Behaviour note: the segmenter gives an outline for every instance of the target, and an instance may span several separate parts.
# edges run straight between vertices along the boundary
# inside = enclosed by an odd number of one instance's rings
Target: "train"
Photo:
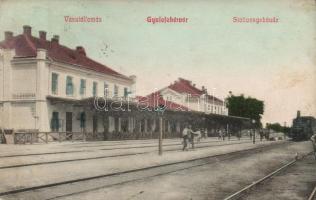
[[[300,111],[297,112],[297,116],[294,120],[293,118],[293,123],[291,129],[290,134],[289,136],[295,141],[300,141],[309,140],[313,134],[316,134],[316,120],[314,117],[310,116],[302,116],[300,115]]]

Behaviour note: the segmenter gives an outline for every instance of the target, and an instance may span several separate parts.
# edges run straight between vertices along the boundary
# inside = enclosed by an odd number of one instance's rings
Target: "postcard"
[[[241,1],[171,0],[117,0],[0,0],[0,200],[18,199],[31,200],[55,199],[167,200],[245,199],[250,200],[277,199],[316,199],[316,0],[245,0]]]

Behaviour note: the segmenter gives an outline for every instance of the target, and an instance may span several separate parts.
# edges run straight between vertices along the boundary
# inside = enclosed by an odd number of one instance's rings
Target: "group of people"
[[[192,130],[192,126],[190,125],[184,128],[182,132],[183,144],[183,151],[188,150],[188,146],[189,142],[191,144],[191,148],[194,149],[194,143],[195,137],[198,144],[202,138],[207,138],[207,129],[198,129],[195,131]]]
[[[225,130],[221,130],[221,129],[217,131],[218,133],[218,139],[221,140],[225,140],[226,134]]]

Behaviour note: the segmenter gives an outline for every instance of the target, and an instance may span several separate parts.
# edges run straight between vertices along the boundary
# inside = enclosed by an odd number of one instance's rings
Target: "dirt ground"
[[[297,151],[301,154],[307,153],[310,149],[309,145],[305,143],[298,143],[294,145],[252,155],[248,157],[233,159],[193,168],[161,176],[148,178],[141,180],[124,184],[70,196],[60,199],[127,199],[147,199],[158,200],[162,199],[166,200],[177,199],[182,200],[223,199],[230,194],[236,191],[258,179],[284,164],[293,159]]]

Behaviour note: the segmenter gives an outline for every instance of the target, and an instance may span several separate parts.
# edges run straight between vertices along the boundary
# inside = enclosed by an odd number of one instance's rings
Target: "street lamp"
[[[251,121],[253,125],[253,144],[255,144],[255,136],[256,138],[255,133],[255,126],[256,120],[255,119],[251,119],[253,120]]]

